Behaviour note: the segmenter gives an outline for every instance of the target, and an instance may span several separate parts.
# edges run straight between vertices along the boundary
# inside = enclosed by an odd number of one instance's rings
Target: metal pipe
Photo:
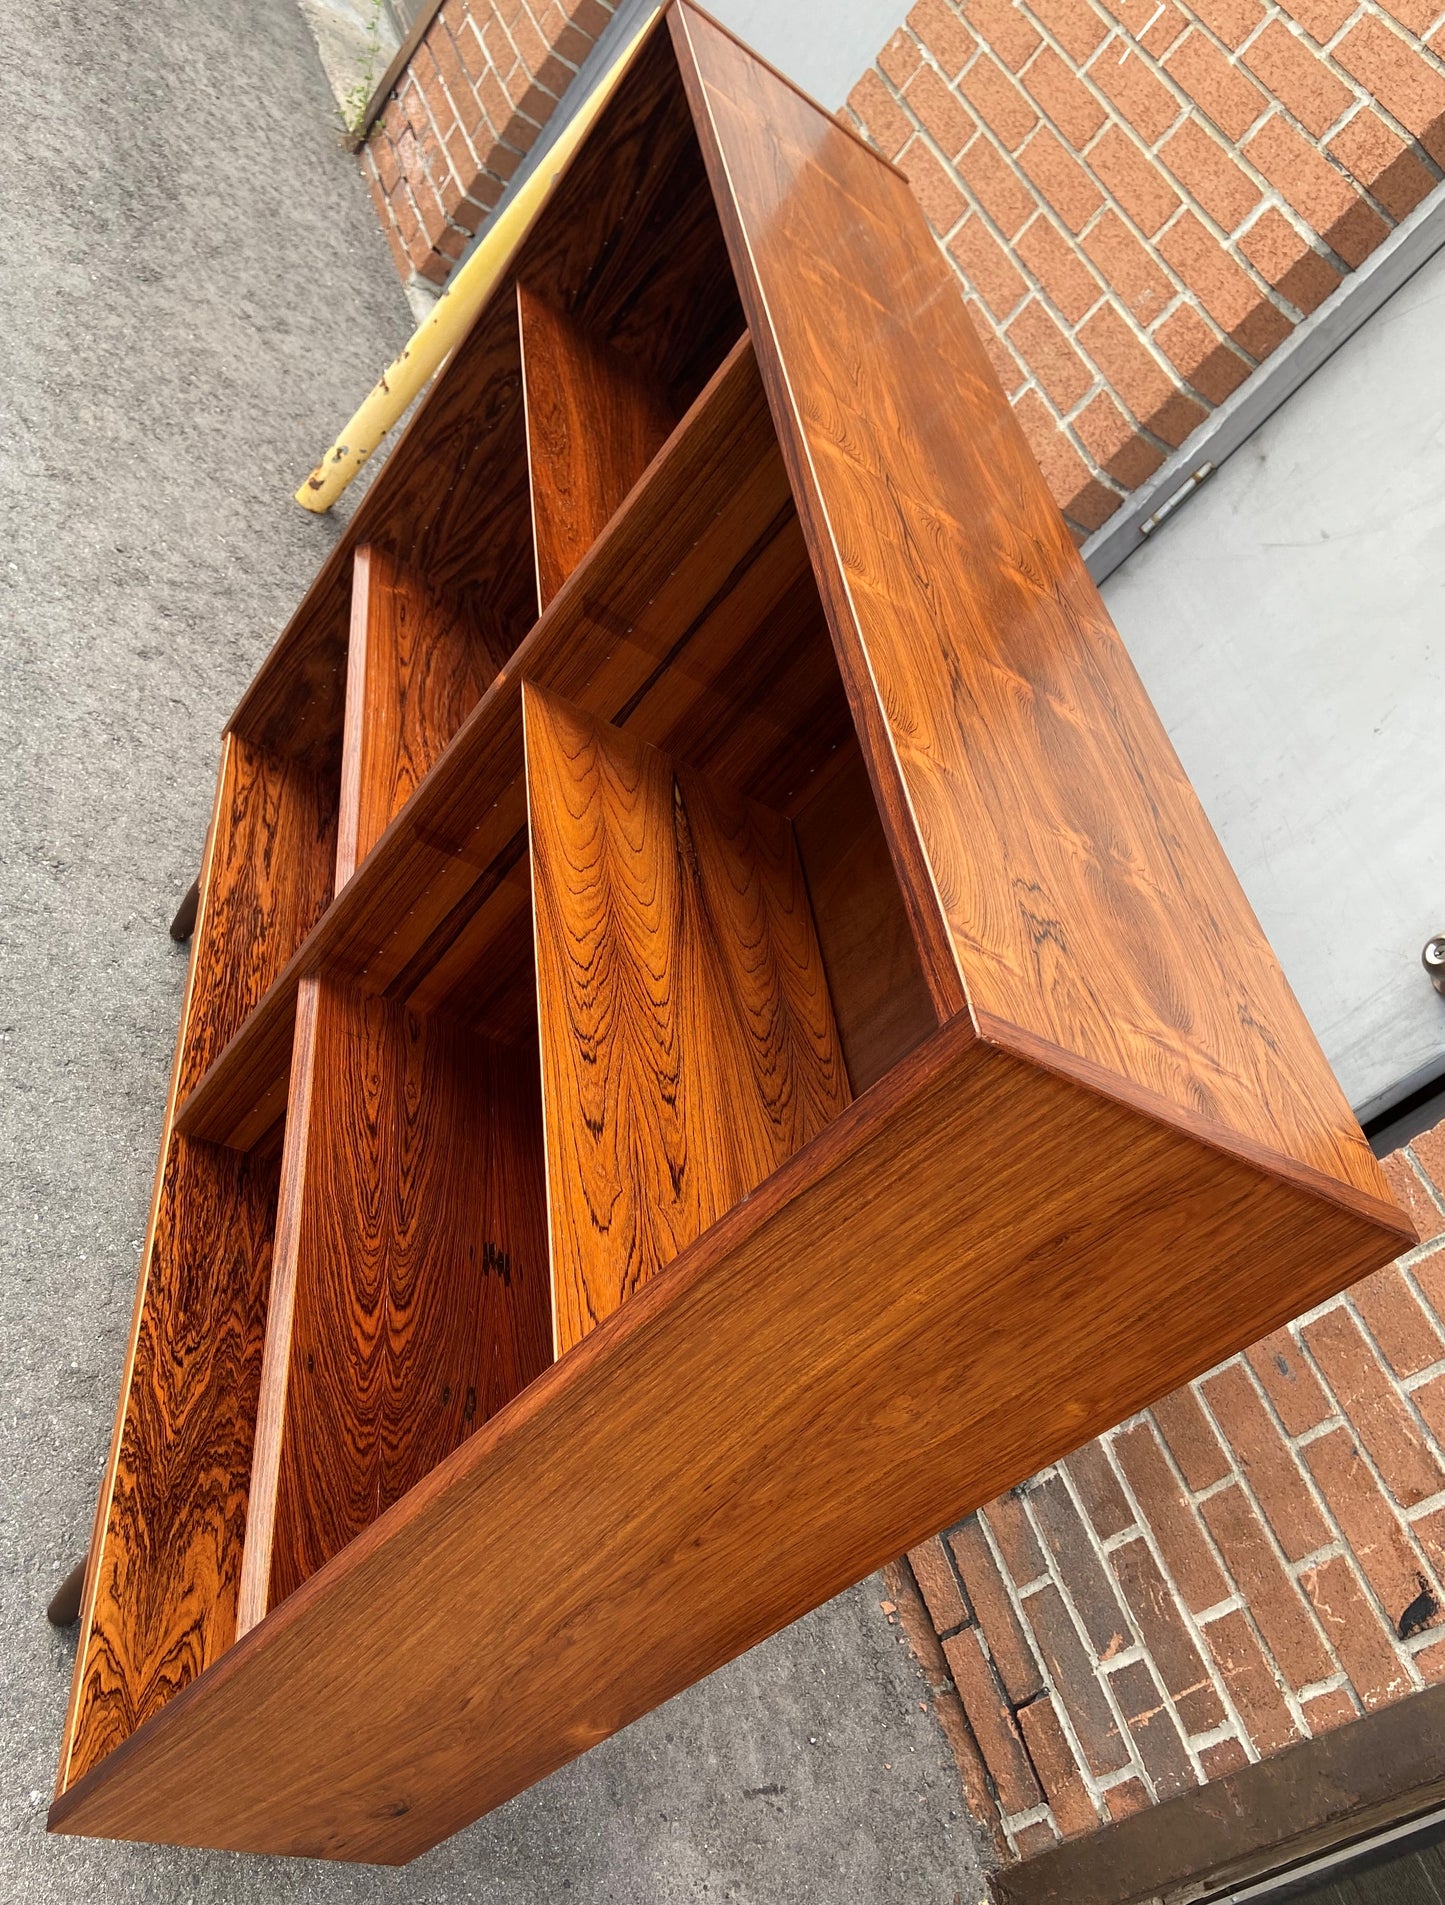
[[[610,96],[662,5],[649,5],[638,26],[563,127],[539,164],[522,180],[498,210],[432,310],[386,370],[294,497],[308,511],[325,514],[349,485],[369,457],[465,335],[483,304],[504,276],[532,220]]]

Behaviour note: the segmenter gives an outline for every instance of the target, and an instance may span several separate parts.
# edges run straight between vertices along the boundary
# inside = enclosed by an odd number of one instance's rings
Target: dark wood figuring
[[[974,1039],[960,1022],[932,1036],[524,1392],[51,1811],[55,1829],[387,1862],[409,1859],[901,1550],[1377,1263],[1383,1254],[1379,1225],[1129,1107]]]
[[[288,783],[231,742],[224,750],[201,877],[201,890],[151,1213],[143,1249],[114,1435],[99,1498],[79,1616],[81,1625],[59,1777],[61,1787],[81,1776],[225,1652],[234,1638],[277,1190],[276,1149],[245,1156],[174,1134],[174,1112],[190,1051],[204,1048],[257,975],[255,964],[237,974],[240,894],[282,908],[292,861],[267,869]],[[251,841],[263,868],[255,878],[239,876],[239,842]]]
[[[768,614],[772,589],[785,597],[797,588],[801,544],[782,545],[782,561],[773,553],[792,516],[787,481],[746,339],[733,350],[607,529],[454,737],[423,786],[398,816],[207,1079],[182,1106],[178,1125],[189,1134],[243,1147],[268,1127],[284,1089],[299,979],[323,970],[350,977],[370,991],[408,996],[466,932],[473,965],[485,956],[487,901],[499,894],[498,931],[516,917],[505,879],[521,855],[525,829],[520,692],[523,677],[609,720],[622,715],[671,667],[694,702],[737,664],[737,650]],[[707,634],[696,665],[688,650],[694,633]],[[684,711],[672,706],[662,725],[673,733]],[[770,743],[777,754],[784,738],[773,730]]]
[[[307,979],[301,990],[260,1416],[257,1430],[239,1624],[243,1632],[354,1537],[541,1372],[552,1356],[540,1107],[535,1043],[515,1053],[491,1047],[456,1028],[326,980]]]
[[[793,822],[797,849],[807,884],[823,963],[853,1092],[865,1091],[933,1030],[937,1023],[861,754],[853,744],[809,791]]]
[[[581,322],[559,310],[523,284],[518,287],[533,524],[539,599],[544,608],[588,551],[678,421],[665,392],[656,389],[648,365],[611,348]]]
[[[423,574],[397,558],[384,543],[359,547],[355,555],[335,886],[339,890],[422,780],[471,710],[503,659],[430,589]]]
[[[844,1109],[849,1093],[806,893],[787,820],[675,769],[667,755],[530,686],[524,704],[556,1342],[561,1355]]]
[[[334,776],[341,747],[352,562],[356,549],[382,536],[505,656],[523,638],[536,613],[514,280],[510,276],[492,297],[429,391],[234,715],[231,725],[276,752],[307,758]],[[593,335],[646,362],[680,415],[744,330],[738,297],[700,152],[665,31],[654,28],[585,144],[560,174],[513,267],[539,297],[585,320]]]
[[[940,1010],[961,1008],[960,982],[981,1030],[1069,1065],[1075,1057],[1218,1140],[1266,1151],[1380,1200],[1380,1173],[1262,935],[1067,533],[906,183],[685,0],[668,15],[864,748]]]
[[[499,296],[488,304],[427,395],[293,617],[236,710],[230,726],[273,752],[306,761],[334,783],[341,755],[355,555],[370,542],[385,541],[498,661],[513,650],[534,620],[537,608],[527,478],[519,341],[514,299]]]

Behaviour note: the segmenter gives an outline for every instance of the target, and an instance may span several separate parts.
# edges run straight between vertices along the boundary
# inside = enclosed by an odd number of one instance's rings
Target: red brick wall
[[[1445,1124],[1386,1161],[1387,1176],[1425,1238],[1419,1249],[925,1544],[909,1557],[949,1671],[940,1690],[974,1809],[992,1825],[1006,1855],[1025,1857],[1445,1679]]]
[[[1100,525],[1214,407],[1240,384],[1439,181],[1445,151],[1445,0],[963,0],[919,0],[848,102],[864,133],[905,171],[969,294],[969,305],[1059,504],[1080,539]]]
[[[445,0],[374,127],[360,159],[403,280],[416,274],[440,286],[499,197],[613,12],[614,0]]]

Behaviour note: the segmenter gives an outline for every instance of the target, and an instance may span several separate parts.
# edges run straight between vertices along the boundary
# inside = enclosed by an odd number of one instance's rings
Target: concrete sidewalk
[[[44,1828],[74,1644],[45,1625],[44,1600],[87,1541],[129,1318],[185,963],[164,929],[199,860],[222,722],[338,530],[289,502],[294,485],[411,325],[361,182],[333,133],[328,85],[294,0],[258,0],[236,9],[113,0],[3,0],[10,131],[0,206],[0,725],[0,855],[5,873],[0,958],[0,1253],[4,1404],[0,1412],[0,1674],[6,1723],[0,1749],[0,1899],[25,1901],[497,1900],[738,1900],[974,1903],[981,1891],[971,1826],[916,1669],[877,1609],[878,1583],[855,1590],[401,1873],[45,1838]]]

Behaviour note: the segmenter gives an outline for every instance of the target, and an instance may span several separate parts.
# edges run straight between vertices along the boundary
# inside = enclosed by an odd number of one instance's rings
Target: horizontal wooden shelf
[[[655,23],[238,709],[225,737],[134,1324],[85,1586],[52,1829],[373,1862],[407,1860],[917,1541],[1388,1259],[1410,1236],[1107,619],[902,176],[685,0]]]

